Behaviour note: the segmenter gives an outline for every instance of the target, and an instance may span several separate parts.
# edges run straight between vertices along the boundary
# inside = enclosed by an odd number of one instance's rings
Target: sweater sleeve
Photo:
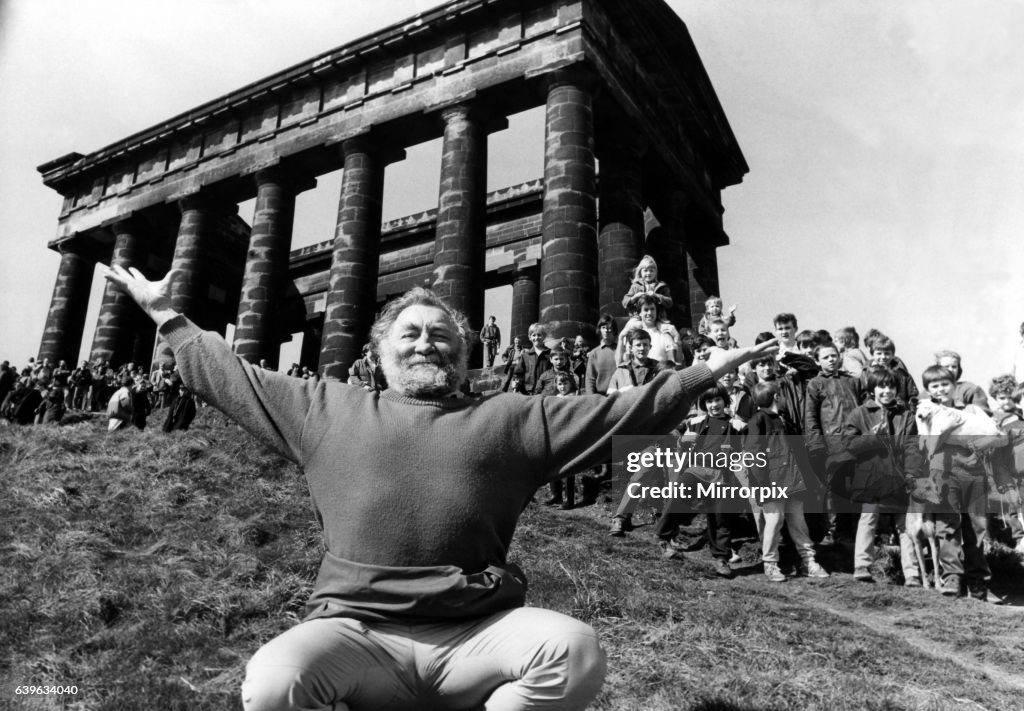
[[[607,396],[591,395],[569,398],[538,398],[530,418],[539,417],[543,435],[540,439],[526,442],[526,447],[544,458],[544,478],[552,480],[609,460],[613,436],[632,435],[663,435],[669,433],[686,415],[692,400],[715,382],[710,370],[704,363],[681,371],[664,371],[647,385]],[[537,431],[531,427],[527,431]]]
[[[255,367],[235,355],[222,337],[215,333],[203,331],[185,317],[179,315],[161,326],[160,333],[171,347],[183,382],[191,389],[254,435],[297,463],[302,464],[300,441],[306,416],[318,383]]]

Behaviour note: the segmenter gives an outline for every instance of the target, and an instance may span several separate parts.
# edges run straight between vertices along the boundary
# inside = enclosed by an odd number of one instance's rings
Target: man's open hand
[[[772,339],[751,347],[726,350],[722,349],[713,349],[706,362],[716,380],[726,373],[737,369],[741,364],[775,354],[778,350],[778,339]]]
[[[159,326],[177,314],[171,306],[171,283],[178,275],[178,271],[170,271],[160,281],[150,281],[137,269],[132,267],[127,270],[117,265],[104,269],[103,274],[105,278],[130,296],[149,317]]]

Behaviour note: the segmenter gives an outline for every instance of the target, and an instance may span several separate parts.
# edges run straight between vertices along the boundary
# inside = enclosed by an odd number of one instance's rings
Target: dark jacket
[[[796,436],[796,427],[788,418],[767,408],[760,408],[751,418],[747,424],[747,431],[744,441],[744,450],[755,454],[763,453],[767,461],[767,467],[750,467],[750,481],[752,485],[761,486],[775,485],[787,487],[789,496],[807,490],[804,473],[811,470],[801,437]]]
[[[874,400],[869,400],[850,413],[843,423],[842,440],[844,449],[854,460],[853,472],[847,489],[852,501],[886,504],[898,507],[907,505],[907,481],[927,474],[917,437],[918,433],[914,413],[900,402],[887,409]]]
[[[523,349],[522,358],[522,377],[523,391],[527,394],[535,394],[538,380],[544,372],[551,369],[550,350],[545,348],[539,354],[533,349]],[[502,390],[507,392],[511,383],[512,378],[516,370],[515,361],[507,363],[506,370],[506,375]]]
[[[862,398],[860,382],[842,371],[830,375],[822,373],[811,379],[807,384],[804,412],[804,434],[807,435],[808,447],[811,454],[821,453],[836,454],[842,450],[841,437],[846,419],[858,406]]]

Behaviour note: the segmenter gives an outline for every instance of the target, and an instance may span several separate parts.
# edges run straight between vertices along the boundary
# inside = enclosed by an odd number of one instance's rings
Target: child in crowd
[[[716,346],[714,341],[709,336],[697,336],[694,340],[694,356],[696,360],[706,361]]]
[[[722,320],[725,324],[727,328],[735,325],[736,321],[735,312],[737,308],[736,304],[731,305],[729,311],[728,315],[723,315],[723,301],[719,296],[712,295],[705,301],[705,312],[700,321],[698,327],[698,335],[711,335],[711,325],[714,320]]]
[[[798,573],[813,578],[828,578],[829,574],[816,560],[815,551],[804,516],[804,502],[801,495],[806,489],[802,472],[807,467],[806,453],[801,450],[799,438],[793,436],[795,427],[781,414],[782,396],[778,384],[770,381],[758,383],[753,390],[754,402],[759,409],[750,419],[744,444],[745,451],[764,454],[768,466],[750,468],[751,486],[778,486],[787,488],[786,498],[765,499],[760,509],[753,507],[754,515],[762,529],[762,555],[765,577],[771,582],[782,582],[787,579],[780,569],[778,549],[784,522],[802,561]]]
[[[803,355],[811,356],[816,348],[821,344],[819,337],[815,332],[806,329],[799,332],[795,337],[796,343],[796,351]]]
[[[962,408],[968,405],[973,405],[981,409],[988,415],[992,415],[984,389],[973,383],[961,379],[963,373],[961,356],[956,351],[944,350],[935,353],[935,364],[945,367],[954,374],[954,382],[951,394],[956,407]]]
[[[987,477],[981,458],[988,451],[979,451],[977,438],[949,436],[937,447],[927,464],[932,478],[939,487],[941,502],[934,508],[935,534],[939,542],[939,560],[942,579],[941,594],[954,597],[961,595],[962,583],[972,598],[982,601],[988,600],[988,584],[991,574],[983,550],[984,542],[987,536]],[[932,401],[948,407],[956,407],[952,394],[956,378],[950,369],[934,364],[923,371],[922,382]],[[1009,439],[990,438],[990,447],[1005,446]],[[878,349],[879,340],[873,346]]]
[[[855,459],[849,486],[850,499],[862,505],[856,532],[854,555],[854,579],[866,582],[874,581],[870,568],[875,556],[875,541],[880,515],[893,514],[900,543],[901,563],[906,587],[922,587],[922,582],[912,540],[906,531],[906,515],[908,508],[907,481],[924,475],[923,460],[918,443],[915,415],[897,397],[899,380],[891,370],[877,370],[870,374],[867,381],[870,397],[845,418],[842,428],[843,449]]]
[[[667,310],[672,307],[673,302],[668,285],[664,282],[658,280],[658,269],[655,260],[649,255],[645,255],[640,261],[634,270],[633,278],[629,289],[622,299],[622,306],[630,313],[631,318],[624,327],[624,331],[640,325],[640,297],[649,296],[655,300],[657,307],[657,321],[667,321]]]
[[[560,479],[556,480],[549,483],[550,497],[544,504],[550,506],[558,506],[563,509],[572,509],[575,505],[576,478],[574,474]],[[575,379],[567,369],[560,369],[557,366],[543,375],[553,374],[554,396],[560,398],[570,397],[576,395],[576,388]],[[552,349],[552,360],[565,353],[559,353],[559,348]]]
[[[916,408],[919,392],[913,378],[907,370],[903,361],[896,356],[896,349],[894,341],[880,332],[871,339],[869,368],[862,373],[861,378],[862,391],[867,390],[867,383],[868,371],[872,368],[880,368],[892,370],[899,381],[898,390],[898,397],[912,410]]]
[[[845,534],[852,524],[846,516],[839,516],[839,502],[845,493],[838,467],[825,465],[829,457],[838,457],[843,451],[842,434],[845,420],[858,406],[862,399],[860,382],[840,370],[840,356],[838,348],[834,344],[818,345],[812,353],[820,369],[820,373],[808,381],[804,403],[803,428],[807,438],[809,458],[817,481],[807,482],[811,494],[827,516],[827,524],[821,541],[822,545],[832,545],[838,533]]]
[[[728,393],[722,385],[715,385],[700,395],[697,403],[699,415],[688,421],[687,432],[679,439],[679,450],[713,453],[738,451],[740,444],[739,432],[735,427],[727,411]],[[712,509],[707,512],[707,535],[716,574],[729,578],[734,574],[728,563],[732,556],[732,531],[736,529],[739,514],[733,509],[737,502],[723,498],[715,500]],[[663,556],[667,558],[678,557],[682,549],[673,541],[679,526],[688,522],[692,515],[679,510],[679,501],[668,497],[665,501],[655,534],[662,539]],[[717,481],[726,486],[740,486],[735,474],[727,468],[705,471],[708,476],[699,478],[704,481]]]
[[[710,322],[708,336],[714,343],[716,347],[726,350],[736,348],[738,344],[731,336],[729,331],[729,327],[726,321],[719,319],[715,319]]]
[[[859,378],[868,364],[868,360],[859,347],[860,338],[855,328],[851,326],[842,328],[836,331],[833,338],[835,344],[839,347],[839,351],[842,358],[841,368],[855,378]]]
[[[752,399],[749,392],[742,384],[736,370],[724,373],[719,382],[725,389],[729,397],[727,408],[734,421],[734,426],[741,430],[745,429],[746,425],[755,410]]]
[[[528,335],[533,347],[521,351],[518,364],[514,360],[512,365],[508,367],[505,381],[502,390],[508,392],[512,377],[517,376],[521,379],[523,391],[528,394],[534,394],[538,379],[543,373],[551,368],[550,353],[544,342],[547,336],[547,331],[545,327],[537,322],[529,326]]]
[[[560,375],[567,375],[570,379],[570,394],[575,394],[577,389],[570,366],[571,362],[569,354],[560,344],[549,351],[549,357],[551,364],[551,368],[541,374],[536,383],[534,393],[542,395],[557,395],[556,379]]]
[[[630,360],[620,365],[613,374],[608,387],[608,394],[631,389],[649,383],[661,370],[659,364],[648,357],[651,347],[649,333],[643,329],[636,329],[627,334],[630,350]],[[613,536],[622,536],[632,528],[632,514],[636,507],[638,501],[624,492],[612,521],[609,534]],[[638,481],[650,474],[644,470],[633,475],[629,482]]]
[[[1012,476],[1012,480],[1001,494],[1000,513],[991,515],[988,521],[994,538],[1000,532],[1007,538],[1018,552],[1024,553],[1024,523],[1021,519],[1021,509],[1020,502],[1024,493],[1024,415],[1020,407],[1022,391],[1012,373],[993,378],[988,392],[996,406],[993,418],[998,426],[1009,436],[1011,448],[1005,454],[1004,466]],[[1005,505],[1008,499],[1010,505]]]

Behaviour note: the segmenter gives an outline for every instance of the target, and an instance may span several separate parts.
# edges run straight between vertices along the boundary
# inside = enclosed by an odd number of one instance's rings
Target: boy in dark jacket
[[[901,562],[906,587],[921,587],[922,583],[914,551],[913,542],[907,533],[905,523],[908,503],[907,480],[925,475],[914,414],[898,398],[899,378],[892,370],[872,371],[867,380],[872,397],[848,415],[843,425],[843,447],[855,460],[849,491],[852,499],[862,503],[855,541],[853,578],[870,583],[873,579],[869,569],[875,554],[874,542],[880,514],[895,514],[900,541]]]
[[[786,489],[786,496],[763,501],[762,557],[764,562],[764,573],[770,582],[784,582],[786,577],[779,568],[778,548],[784,522],[802,561],[799,571],[802,575],[815,578],[826,578],[830,576],[815,559],[815,551],[805,520],[803,494],[806,490],[802,472],[808,465],[805,451],[801,451],[799,437],[793,437],[794,427],[779,414],[782,398],[779,386],[773,382],[762,382],[754,387],[754,402],[759,408],[747,424],[747,434],[744,444],[744,450],[766,454],[768,466],[751,468],[751,485],[762,486],[777,485]]]

